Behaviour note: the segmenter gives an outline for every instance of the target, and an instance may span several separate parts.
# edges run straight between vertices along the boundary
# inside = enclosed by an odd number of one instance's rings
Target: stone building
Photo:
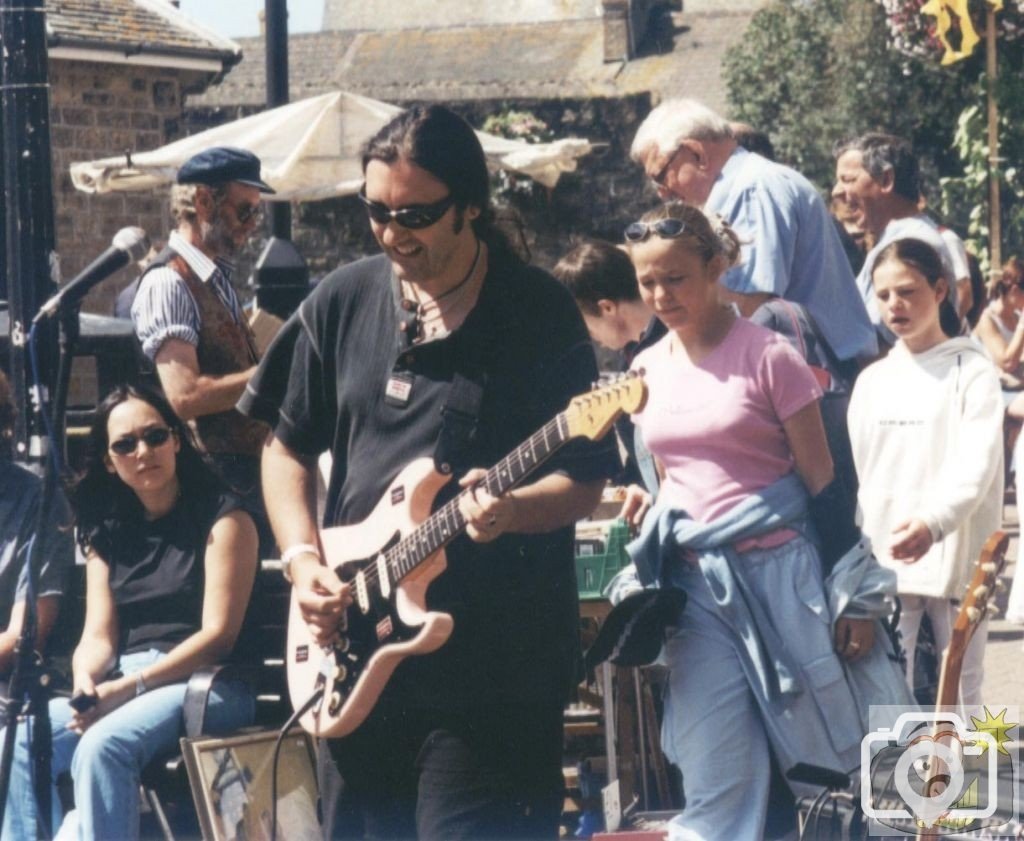
[[[573,235],[591,235],[619,239],[623,225],[657,200],[638,167],[628,161],[628,149],[638,124],[656,102],[673,95],[693,95],[722,111],[728,110],[719,66],[726,50],[739,41],[752,14],[765,0],[685,0],[681,10],[662,0],[524,0],[514,3],[469,3],[464,0],[360,0],[325,0],[324,32],[291,35],[289,42],[290,97],[295,100],[339,88],[402,105],[437,101],[455,108],[479,128],[488,116],[526,111],[542,119],[554,136],[583,136],[600,145],[597,152],[580,160],[577,172],[566,174],[552,192],[520,183],[506,184],[502,198],[520,212],[535,261],[548,267],[565,251]],[[351,197],[300,205],[296,214],[295,240],[316,276],[374,249],[364,212]],[[265,99],[264,44],[261,38],[239,39],[244,59],[218,84],[186,100],[189,133],[261,110]]]
[[[88,195],[73,189],[68,170],[72,162],[158,147],[183,135],[182,113],[185,96],[202,92],[242,58],[239,45],[198,25],[165,0],[46,0],[52,154],[57,249],[64,279],[72,277],[110,244],[113,234],[126,225],[140,225],[154,240],[166,237],[169,222],[166,196],[149,194]],[[85,309],[109,313],[118,288],[129,281],[134,271],[129,267],[91,293]]]

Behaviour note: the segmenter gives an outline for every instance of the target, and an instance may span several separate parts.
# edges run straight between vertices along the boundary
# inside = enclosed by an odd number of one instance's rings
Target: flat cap
[[[232,147],[212,147],[196,154],[187,160],[179,169],[177,175],[177,184],[201,184],[213,186],[236,182],[258,188],[261,192],[273,194],[275,191],[261,179],[261,163],[258,157],[249,151]]]

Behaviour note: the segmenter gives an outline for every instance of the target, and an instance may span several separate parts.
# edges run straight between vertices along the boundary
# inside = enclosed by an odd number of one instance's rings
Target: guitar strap
[[[442,423],[433,458],[436,470],[445,475],[473,466],[469,461],[469,451],[476,434],[484,388],[483,384],[475,381],[457,372],[454,376],[445,404],[441,407]]]

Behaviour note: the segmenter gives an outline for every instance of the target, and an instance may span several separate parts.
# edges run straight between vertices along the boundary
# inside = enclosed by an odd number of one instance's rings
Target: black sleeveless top
[[[206,545],[213,526],[220,518],[235,510],[244,509],[242,501],[232,493],[201,493],[182,497],[168,514],[154,521],[139,517],[118,526],[105,545],[94,545],[99,555],[109,565],[109,580],[117,611],[119,629],[118,654],[124,654],[153,649],[167,651],[200,629],[205,579],[204,566]]]

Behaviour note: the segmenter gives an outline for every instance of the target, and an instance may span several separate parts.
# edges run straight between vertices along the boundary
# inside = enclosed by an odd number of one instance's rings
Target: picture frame
[[[204,841],[271,841],[271,780],[274,744],[279,730],[258,730],[227,737],[182,738],[181,745],[191,789]],[[314,742],[302,728],[294,728],[283,738],[277,769],[277,838],[319,838],[320,830],[317,815],[318,792]]]

